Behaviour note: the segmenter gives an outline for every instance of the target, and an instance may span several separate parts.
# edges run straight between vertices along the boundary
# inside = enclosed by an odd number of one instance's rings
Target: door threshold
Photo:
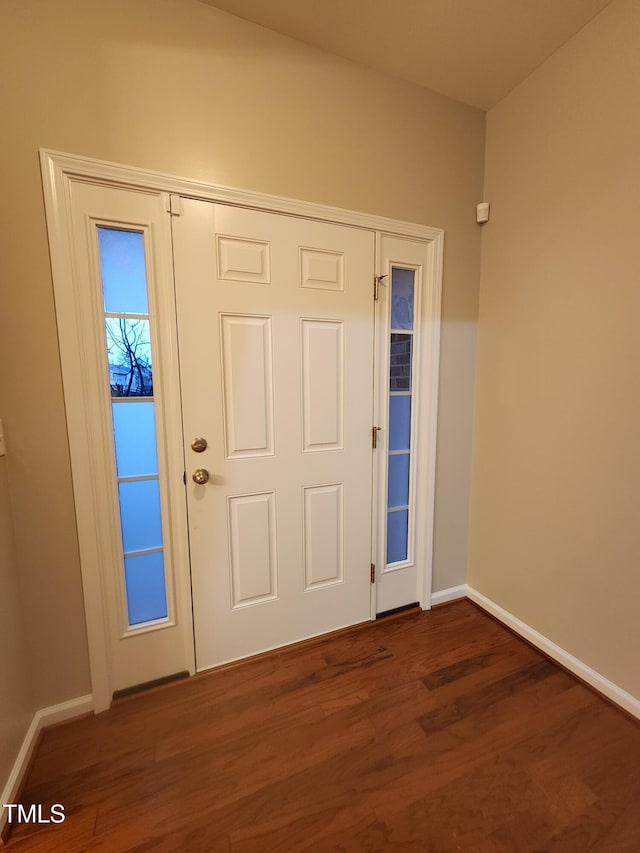
[[[179,672],[126,688],[121,689],[113,692],[113,700],[115,701],[172,683],[172,682],[189,678],[189,672],[185,670]]]
[[[409,611],[420,610],[420,602],[414,602],[409,604],[404,605],[384,611],[376,615],[376,621],[382,619],[401,614],[407,613]]]

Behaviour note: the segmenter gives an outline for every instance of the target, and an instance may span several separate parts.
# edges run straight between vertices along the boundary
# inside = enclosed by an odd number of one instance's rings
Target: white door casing
[[[179,215],[173,218],[176,289],[179,331],[197,669],[209,667],[370,619],[370,596],[372,452],[370,437],[373,409],[374,234],[370,231],[183,198]],[[190,474],[202,466],[211,474],[208,484],[195,485]],[[198,436],[209,442],[206,451],[195,454],[189,443]]]
[[[420,435],[424,437],[415,510],[423,519],[418,540],[418,597],[423,607],[429,607],[435,471],[435,439],[443,236],[442,230],[334,208],[192,181],[182,178],[61,153],[42,150],[41,158],[71,457],[94,704],[95,712],[108,708],[116,685],[117,656],[113,646],[120,641],[122,621],[112,615],[121,604],[109,576],[108,553],[117,551],[114,544],[115,509],[108,494],[113,467],[110,428],[98,386],[104,366],[102,346],[96,344],[96,307],[87,296],[87,267],[72,231],[79,185],[113,189],[121,198],[144,200],[145,212],[134,215],[125,203],[115,215],[117,222],[146,228],[151,250],[153,319],[156,340],[162,343],[156,356],[162,426],[159,432],[161,467],[166,484],[166,512],[174,574],[174,615],[182,624],[179,657],[184,663],[162,674],[181,668],[194,672],[193,641],[183,477],[185,463],[183,440],[188,448],[192,435],[181,431],[180,391],[171,259],[169,193],[279,213],[376,232],[379,248],[387,238],[399,238],[427,250],[423,286],[421,367],[423,392]],[[380,362],[380,341],[387,337],[383,287],[383,298],[376,308],[377,371],[374,422],[383,426],[381,436],[384,447],[386,376]],[[307,496],[307,506],[314,501],[324,512],[341,498],[332,487],[342,481],[334,475],[317,480],[320,490]],[[253,504],[236,500],[236,517],[253,512],[268,520],[274,504],[265,490],[236,493],[264,496]],[[385,454],[380,453],[376,464],[373,505],[383,507]],[[252,318],[249,339],[264,338],[265,325],[259,320],[270,312],[251,307]],[[374,523],[370,547],[380,574],[384,554]],[[327,319],[310,312],[306,334],[309,342],[328,326],[316,329],[312,321]],[[187,473],[192,473],[197,455],[189,450]],[[109,218],[100,204],[94,210],[95,218]],[[147,681],[156,674],[136,676],[136,681]],[[377,272],[384,272],[379,249]],[[157,657],[143,652],[141,660]],[[305,454],[321,459],[326,453]],[[233,325],[233,310],[225,322]],[[234,333],[227,337],[233,346]]]

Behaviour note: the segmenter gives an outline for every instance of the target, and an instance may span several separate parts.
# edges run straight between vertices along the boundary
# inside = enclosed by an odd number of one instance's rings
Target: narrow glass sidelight
[[[415,270],[392,267],[391,280],[391,315],[389,345],[388,449],[387,472],[387,565],[405,562],[409,556],[409,525],[411,469],[411,426],[414,350]]]
[[[108,389],[111,405],[122,543],[122,566],[126,594],[128,622],[131,627],[166,619],[168,614],[157,447],[152,355],[145,258],[144,236],[142,232],[99,226],[97,230],[103,296],[105,340],[108,368]]]

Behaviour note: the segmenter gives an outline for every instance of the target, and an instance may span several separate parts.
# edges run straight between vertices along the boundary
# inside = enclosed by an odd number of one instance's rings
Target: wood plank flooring
[[[109,712],[47,731],[28,779],[23,803],[64,804],[67,818],[63,824],[44,826],[15,826],[6,848],[14,853],[64,851],[248,853],[314,851],[490,851],[494,853],[616,851],[640,851],[640,727],[465,600],[433,610],[371,625],[339,637],[177,683],[118,702]]]

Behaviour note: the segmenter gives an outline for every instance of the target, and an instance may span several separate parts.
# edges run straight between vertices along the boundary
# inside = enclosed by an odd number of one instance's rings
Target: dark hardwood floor
[[[109,712],[50,730],[44,737],[24,791],[23,803],[64,804],[68,819],[61,825],[17,825],[9,839],[7,851],[119,851],[199,851],[217,853],[324,851],[539,851],[640,851],[640,727],[465,600],[432,611],[381,622],[323,642],[204,675],[119,701]]]

